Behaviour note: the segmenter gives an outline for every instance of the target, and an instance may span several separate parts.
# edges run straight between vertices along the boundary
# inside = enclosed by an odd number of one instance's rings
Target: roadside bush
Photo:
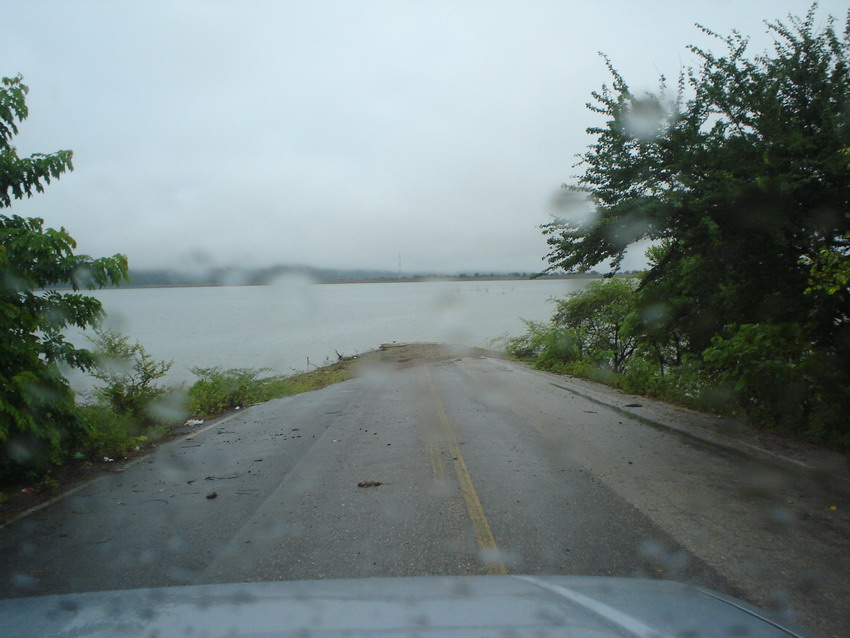
[[[518,358],[528,360],[534,360],[536,367],[542,369],[563,371],[567,365],[578,360],[580,356],[577,337],[574,330],[551,323],[525,321],[528,331],[521,337],[506,339],[506,352]]]
[[[624,371],[630,358],[635,352],[638,337],[630,332],[628,319],[634,308],[636,279],[610,279],[591,282],[586,289],[571,294],[565,299],[556,300],[556,311],[551,322],[524,321],[528,330],[524,335],[506,339],[505,348],[508,353],[521,359],[532,360],[537,368],[610,380],[613,376]]]
[[[660,376],[660,368],[657,364],[640,357],[633,357],[629,362],[628,367],[622,376],[620,386],[624,391],[633,394],[640,394],[659,397],[664,393],[664,377]]]
[[[840,449],[850,449],[850,428],[846,416],[850,411],[850,367],[836,344],[814,342],[808,323],[768,322],[728,326],[722,335],[714,335],[708,346],[697,352],[686,353],[687,341],[662,321],[652,320],[656,314],[662,319],[669,308],[646,302],[632,280],[593,281],[585,290],[557,302],[557,309],[551,322],[526,322],[526,334],[506,340],[506,352],[532,363],[537,368],[581,377],[618,387],[629,393],[647,395],[719,415],[745,415],[752,423]]]
[[[79,440],[74,450],[74,457],[78,459],[85,458],[91,461],[101,461],[104,457],[111,458],[126,457],[138,448],[142,448],[165,435],[168,429],[166,425],[150,425],[140,430],[138,422],[128,415],[116,412],[111,406],[99,404],[79,406],[80,415],[86,426],[86,436]]]
[[[621,373],[626,369],[628,361],[635,351],[638,340],[637,335],[630,331],[630,317],[635,311],[635,291],[638,283],[636,278],[614,278],[593,281],[584,290],[570,294],[567,298],[557,301],[557,308],[552,323],[563,330],[571,330],[572,339],[580,358],[592,361],[601,368],[609,367],[614,373]]]
[[[154,419],[151,409],[152,404],[168,392],[168,388],[156,383],[171,369],[172,363],[154,360],[139,343],[130,344],[128,337],[114,331],[102,329],[95,329],[96,337],[91,339],[95,349],[94,353],[96,366],[91,372],[92,376],[106,384],[93,390],[94,397],[108,405],[119,414],[127,415],[143,424]]]
[[[850,374],[847,370],[847,362],[843,362],[836,353],[817,349],[808,353],[801,366],[802,374],[809,380],[810,394],[810,412],[806,429],[802,434],[808,439],[828,444],[839,449],[850,450],[850,422],[847,415],[850,414]]]
[[[98,460],[104,457],[112,458],[125,456],[138,444],[135,437],[129,432],[136,427],[129,424],[127,416],[119,414],[109,406],[101,405],[80,406],[81,415],[87,427],[86,437],[80,441],[76,453],[91,460]]]
[[[703,358],[709,378],[731,388],[740,406],[754,422],[769,426],[777,426],[787,430],[798,430],[805,419],[809,397],[800,365],[803,349],[799,327],[794,324],[745,324],[732,328],[726,335],[713,338],[710,347],[703,352]]]
[[[108,406],[100,405],[81,406],[81,411],[88,426],[88,436],[84,445],[80,448],[79,453],[94,460],[100,457],[110,457],[125,456],[131,448],[132,438],[128,431],[127,417],[120,415]]]
[[[847,365],[833,349],[813,346],[806,339],[803,328],[793,323],[737,325],[723,336],[713,338],[711,346],[704,351],[703,358],[711,378],[730,389],[738,405],[754,423],[842,449],[850,449],[850,429],[846,417],[850,410],[850,376],[847,371]]]
[[[539,352],[538,344],[534,340],[534,336],[532,330],[532,325],[543,325],[526,320],[525,322],[528,332],[516,337],[507,337],[505,340],[505,352],[514,357],[519,359],[526,360],[536,359]]]
[[[191,414],[201,417],[207,417],[219,414],[227,410],[253,402],[256,398],[262,383],[257,377],[264,370],[249,368],[236,368],[223,370],[217,367],[210,368],[193,368],[191,372],[200,378],[191,387],[188,392],[188,401],[187,408]]]
[[[542,346],[538,356],[538,364],[545,369],[562,369],[579,360],[580,358],[579,340],[575,330],[552,324],[549,329],[540,335]]]
[[[641,314],[635,280],[614,279],[594,282],[586,289],[558,302],[557,311],[550,323],[526,321],[527,333],[506,340],[506,351],[516,357],[531,361],[536,368],[577,376],[623,389],[629,393],[651,396],[716,413],[731,414],[739,407],[730,389],[728,377],[709,379],[699,356],[675,354],[668,356],[658,356],[658,335],[646,333],[644,323],[636,320]]]

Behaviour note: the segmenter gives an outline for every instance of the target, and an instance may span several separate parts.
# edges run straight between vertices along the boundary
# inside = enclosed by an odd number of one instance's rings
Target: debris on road
[[[357,486],[360,488],[364,488],[381,486],[384,483],[377,481],[360,481],[362,482],[358,482]]]
[[[208,499],[213,499],[217,498],[217,493],[214,491],[210,492],[206,495],[207,500]]]

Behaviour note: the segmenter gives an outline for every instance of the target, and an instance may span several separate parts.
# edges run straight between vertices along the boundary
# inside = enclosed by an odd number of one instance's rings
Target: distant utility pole
[[[401,276],[401,255],[399,252],[398,259],[398,277],[400,280]]]

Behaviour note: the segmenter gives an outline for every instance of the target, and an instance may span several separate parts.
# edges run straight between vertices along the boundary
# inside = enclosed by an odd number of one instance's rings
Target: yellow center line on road
[[[437,483],[441,484],[445,482],[444,469],[439,446],[434,441],[430,440],[428,442],[429,455],[431,460],[432,472]]]
[[[503,562],[498,558],[499,552],[495,539],[479,499],[456,438],[455,432],[449,421],[435,385],[427,367],[424,369],[428,385],[433,397],[441,424],[449,442],[449,450],[452,456],[459,484],[465,500],[468,513],[472,523],[478,545],[484,553],[484,560],[487,573],[493,575],[502,575],[507,574],[507,570]],[[434,455],[432,451],[432,468]]]

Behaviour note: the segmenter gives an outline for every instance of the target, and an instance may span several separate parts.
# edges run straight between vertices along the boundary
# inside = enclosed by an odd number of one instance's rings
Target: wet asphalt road
[[[0,597],[202,583],[350,577],[504,573],[639,576],[690,581],[735,595],[761,606],[787,608],[801,625],[827,636],[850,634],[850,533],[848,483],[797,464],[719,446],[657,424],[699,418],[644,399],[631,408],[628,396],[590,384],[530,371],[518,364],[476,356],[407,367],[377,369],[362,377],[312,393],[276,400],[236,412],[38,511],[0,529]]]

